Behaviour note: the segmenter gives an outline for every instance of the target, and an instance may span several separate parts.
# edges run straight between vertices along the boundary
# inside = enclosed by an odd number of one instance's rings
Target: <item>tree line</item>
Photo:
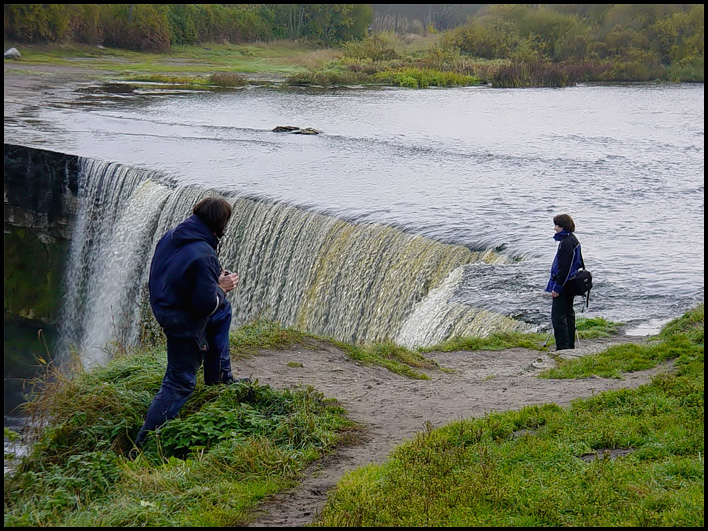
[[[370,4],[4,4],[4,38],[31,43],[70,41],[88,44],[98,44],[148,52],[166,51],[172,45],[192,45],[208,42],[240,43],[281,39],[305,39],[318,44],[327,45],[364,38],[373,16]]]
[[[324,46],[347,46],[386,31],[400,33],[442,33],[432,51],[449,63],[460,62],[459,57],[503,62],[515,68],[525,65],[554,65],[566,68],[583,67],[581,79],[630,80],[669,79],[687,81],[703,81],[704,59],[704,4],[4,4],[5,38],[29,43],[71,41],[153,52],[167,51],[171,45],[217,42],[241,43],[279,39],[305,40]]]
[[[504,59],[526,64],[549,63],[572,65],[584,65],[597,69],[610,68],[614,70],[614,77],[640,80],[663,79],[668,68],[673,71],[673,77],[689,81],[703,81],[704,55],[704,4],[490,4],[479,10],[473,20],[446,33],[442,41],[442,48],[459,50],[466,55],[493,60]]]

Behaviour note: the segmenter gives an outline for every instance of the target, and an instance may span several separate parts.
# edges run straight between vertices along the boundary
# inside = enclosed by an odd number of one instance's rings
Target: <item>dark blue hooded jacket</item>
[[[225,302],[225,292],[217,285],[221,269],[216,252],[218,239],[197,215],[193,215],[165,234],[158,243],[151,264],[149,281],[150,303],[155,316],[168,338],[204,338],[205,330],[209,317]]]
[[[550,278],[545,291],[548,292],[554,291],[560,294],[563,292],[563,287],[568,280],[575,277],[583,263],[580,244],[573,232],[564,230],[554,234],[554,239],[560,242],[558,248],[556,255],[552,264]]]

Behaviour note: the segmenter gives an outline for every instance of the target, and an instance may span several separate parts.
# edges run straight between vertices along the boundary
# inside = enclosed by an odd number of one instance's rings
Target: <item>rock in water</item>
[[[314,135],[319,134],[322,132],[313,128],[301,128],[293,126],[277,126],[271,131],[276,132],[284,132],[293,134],[297,134]]]
[[[278,126],[273,129],[273,132],[291,132],[299,130],[299,127],[291,126]]]

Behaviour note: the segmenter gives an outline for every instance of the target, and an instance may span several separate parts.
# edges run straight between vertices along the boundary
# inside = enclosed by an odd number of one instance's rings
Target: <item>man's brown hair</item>
[[[200,201],[193,209],[193,214],[198,216],[219,239],[223,236],[226,226],[232,214],[232,207],[230,203],[224,199],[219,197],[209,197]]]

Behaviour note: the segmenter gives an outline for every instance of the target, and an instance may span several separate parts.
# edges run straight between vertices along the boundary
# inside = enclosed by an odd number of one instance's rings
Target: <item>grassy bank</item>
[[[597,367],[587,360],[628,371],[651,366],[666,360],[674,360],[673,369],[638,389],[606,392],[592,398],[574,402],[568,409],[549,404],[457,422],[437,430],[429,430],[397,449],[383,466],[369,466],[346,475],[332,494],[318,526],[578,526],[582,527],[657,526],[703,526],[704,492],[704,424],[703,390],[704,309],[703,304],[664,327],[656,343],[634,349],[634,357],[644,362],[627,366],[624,353],[613,350],[564,364],[553,377],[588,377],[597,373]]]
[[[59,373],[47,373],[28,409],[35,422],[45,427],[39,433],[31,454],[22,460],[15,474],[5,480],[5,526],[160,526],[231,526],[246,523],[253,508],[264,498],[294,485],[306,465],[356,435],[356,430],[338,405],[314,390],[279,391],[256,383],[227,386],[204,386],[200,374],[196,390],[177,418],[169,423],[147,442],[142,452],[134,462],[126,458],[148,406],[160,386],[166,364],[164,345],[158,335],[152,337],[155,346],[130,353],[114,345],[116,358],[105,367],[87,371],[76,369],[74,377],[68,378]],[[233,358],[257,355],[262,349],[283,350],[297,345],[315,347],[325,341],[342,348],[352,359],[364,364],[383,366],[394,372],[413,378],[428,378],[415,367],[435,368],[434,364],[421,355],[387,342],[378,345],[356,346],[325,339],[261,319],[233,331],[230,342]]]
[[[640,66],[605,60],[556,63],[535,59],[489,59],[470,57],[436,35],[409,40],[390,34],[377,34],[358,42],[347,43],[338,48],[324,48],[303,42],[285,41],[244,44],[208,44],[200,46],[172,46],[166,53],[147,53],[78,44],[21,45],[21,59],[12,62],[13,72],[23,72],[22,65],[27,65],[26,73],[32,72],[34,67],[48,66],[84,69],[102,79],[188,84],[209,87],[236,87],[248,84],[275,82],[287,85],[329,87],[359,85],[381,85],[414,88],[468,86],[483,84],[506,88],[525,87],[562,87],[581,82],[647,81],[651,80],[703,82],[702,62],[697,66],[672,66],[650,75]],[[5,42],[6,49],[13,45]]]
[[[415,379],[429,379],[420,369],[435,370],[440,368],[436,362],[424,356],[429,352],[437,352],[491,350],[499,350],[511,348],[525,348],[544,351],[554,344],[553,338],[539,333],[522,333],[518,332],[494,333],[487,337],[454,337],[442,343],[429,347],[413,350],[397,345],[390,340],[374,344],[360,345],[349,344],[329,338],[323,338],[294,329],[269,320],[258,320],[244,325],[231,334],[231,355],[237,358],[257,354],[260,349],[284,350],[295,345],[315,345],[319,342],[328,343],[341,350],[354,360],[363,364],[381,366],[397,374]],[[577,322],[578,334],[581,339],[589,339],[601,337],[610,337],[618,332],[621,323],[614,323],[599,317],[590,319],[579,318]]]
[[[604,394],[566,410],[550,404],[480,419],[467,419],[436,431],[430,430],[395,451],[387,465],[362,469],[344,478],[319,525],[596,525],[692,525],[702,506],[702,422],[703,306],[664,328],[659,341],[645,348],[646,365],[675,358],[676,371],[639,390]],[[133,462],[126,457],[150,401],[160,385],[166,363],[163,345],[117,358],[105,367],[81,373],[70,379],[53,374],[28,409],[44,426],[32,451],[5,482],[5,526],[243,526],[261,500],[295,484],[306,465],[357,434],[341,408],[312,389],[280,392],[258,383],[208,387],[201,382],[178,418],[165,425]],[[234,357],[258,355],[259,350],[313,347],[328,341],[263,319],[232,332],[231,347]],[[425,377],[417,368],[439,369],[421,354],[386,342],[365,347],[331,342],[359,363],[380,365],[412,378]],[[514,334],[474,340],[468,338],[438,346],[442,349],[498,349],[518,346],[543,350],[543,334]],[[580,321],[583,336],[609,335],[618,325],[599,319]],[[616,451],[632,452],[621,460],[611,459]],[[604,455],[603,460],[583,461],[585,455]],[[579,373],[582,377],[596,373],[595,367]]]
[[[120,358],[101,368],[67,379],[54,374],[29,408],[35,419],[45,424],[30,456],[24,458],[13,476],[5,479],[5,526],[123,527],[128,526],[235,526],[247,520],[250,510],[262,499],[292,485],[306,464],[328,452],[352,429],[341,408],[312,389],[279,392],[258,383],[223,386],[204,386],[202,380],[180,415],[149,440],[135,462],[126,458],[148,405],[160,385],[166,362],[163,350],[159,349]]]
[[[12,65],[13,71],[22,70],[22,66],[35,67],[62,67],[95,71],[97,76],[114,79],[118,77],[129,80],[135,78],[150,80],[153,75],[155,81],[207,80],[212,74],[223,73],[255,74],[279,78],[303,71],[308,68],[316,68],[336,57],[336,52],[290,41],[277,41],[266,44],[233,45],[216,43],[205,46],[173,46],[167,53],[147,53],[77,44],[29,45],[18,46],[22,55],[21,59],[4,62]],[[13,45],[5,42],[6,49]]]

